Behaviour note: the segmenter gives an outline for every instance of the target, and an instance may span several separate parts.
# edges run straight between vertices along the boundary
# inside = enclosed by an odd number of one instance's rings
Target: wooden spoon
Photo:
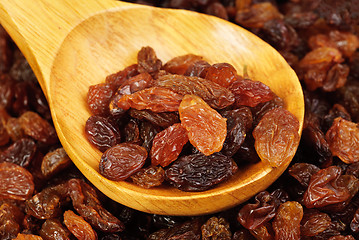
[[[36,75],[49,103],[55,127],[62,144],[70,157],[83,174],[100,190],[112,199],[137,210],[158,214],[177,215],[195,215],[206,214],[224,210],[239,204],[266,188],[279,177],[288,166],[289,161],[277,168],[271,168],[261,162],[241,169],[234,177],[210,190],[203,192],[183,192],[171,187],[160,187],[152,189],[144,189],[126,181],[116,182],[108,180],[98,173],[98,165],[101,153],[91,146],[84,136],[84,125],[90,114],[86,104],[86,96],[89,86],[104,81],[106,76],[136,62],[136,56],[139,49],[144,46],[150,46],[154,48],[159,58],[165,62],[173,57],[190,53],[201,55],[211,63],[224,62],[231,63],[241,74],[245,67],[249,76],[270,86],[273,91],[285,101],[287,109],[295,115],[300,122],[299,135],[302,129],[304,112],[304,102],[300,84],[295,73],[278,52],[253,34],[227,21],[218,18],[184,10],[163,9],[109,0],[96,1],[92,0],[0,0],[0,21],[15,41],[29,62]]]

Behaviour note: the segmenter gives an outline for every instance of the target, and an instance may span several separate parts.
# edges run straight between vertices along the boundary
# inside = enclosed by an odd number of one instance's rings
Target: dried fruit
[[[181,157],[178,159],[165,171],[166,177],[173,185],[181,190],[186,191],[202,191],[206,190],[223,181],[227,179],[234,174],[236,168],[235,164],[231,158],[220,153],[215,153],[211,155],[207,156],[200,153],[199,154],[195,154]]]
[[[32,196],[34,189],[33,175],[29,171],[22,167],[13,163],[5,162],[0,163],[0,199],[7,199],[24,200],[28,199]]]
[[[57,219],[47,219],[43,224],[39,233],[43,240],[51,240],[57,238],[55,239],[62,240],[66,240],[70,239],[71,232]]]
[[[63,148],[58,148],[51,152],[48,152],[44,157],[42,161],[41,167],[41,171],[42,173],[45,177],[49,177],[54,175],[65,169],[72,163],[71,160]]]
[[[212,240],[216,239],[231,240],[231,236],[232,236],[230,229],[229,224],[224,218],[210,217],[212,218],[208,219],[206,223],[202,225],[201,229],[202,233],[202,240]]]
[[[206,102],[212,107],[216,109],[222,109],[231,105],[235,101],[234,96],[232,92],[228,89],[212,81],[197,77],[191,77],[179,75],[164,75],[155,80],[154,84],[155,86],[169,89],[179,94],[183,95],[190,94],[195,95],[201,98]]]
[[[138,71],[141,73],[145,72],[150,73],[154,73],[160,70],[162,66],[162,64],[161,60],[158,59],[155,52],[152,48],[147,46],[148,47],[142,47],[140,51],[138,52],[137,57],[138,67]]]
[[[109,148],[115,145],[121,141],[121,136],[118,129],[106,118],[99,116],[90,116],[86,122],[85,127],[85,134],[89,142],[102,152],[106,151]]]
[[[19,117],[19,120],[21,127],[26,135],[29,136],[34,139],[49,145],[53,144],[57,142],[57,138],[56,133],[54,128],[51,124],[36,113],[34,112],[28,111],[24,113]]]
[[[291,114],[288,110],[281,108],[275,108],[275,109],[268,111],[263,117],[253,131],[253,136],[255,139],[255,147],[258,154],[263,161],[273,167],[277,167],[283,164],[291,159],[294,155],[299,144],[300,137],[298,133],[299,129],[299,122],[294,115]]]
[[[137,172],[134,174],[130,176],[131,180],[136,184],[144,188],[150,188],[161,185],[165,178],[165,172],[162,167],[158,166],[149,166],[149,167],[141,169]]]
[[[334,156],[338,156],[342,161],[348,164],[353,163],[359,161],[359,129],[358,124],[344,119],[340,117],[333,120],[333,124],[326,134],[326,139],[329,143],[329,147]]]
[[[102,155],[101,160],[99,166],[99,170],[102,175],[107,178],[111,180],[117,181],[124,180],[134,173],[138,171],[144,164],[147,157],[147,153],[146,149],[138,145],[130,143],[121,143],[110,148]]]
[[[216,63],[218,64],[214,64],[207,69],[206,70],[206,74],[205,79],[216,83],[226,88],[228,88],[237,78],[237,72],[235,68],[230,64],[226,63]]]
[[[87,103],[92,114],[95,115],[102,115],[104,116],[109,114],[109,104],[114,94],[114,91],[112,85],[105,83],[99,83],[101,84],[91,85],[89,88],[87,96]]]
[[[273,99],[275,95],[268,86],[258,81],[254,81],[250,79],[246,79],[239,77],[234,81],[232,82],[229,88],[233,93],[235,97],[235,104],[238,108],[238,106],[245,106],[254,107],[261,103],[267,102]]]
[[[218,112],[213,109],[200,98],[194,95],[185,95],[179,107],[179,111],[181,123],[182,126],[187,129],[188,133],[188,137],[190,142],[194,146],[201,152],[207,156],[213,153],[218,152],[222,149],[224,141],[226,137],[227,132],[226,125],[226,119],[221,116]]]
[[[178,123],[171,126],[160,132],[154,137],[150,154],[151,160],[152,165],[160,165],[164,167],[168,166],[171,162],[175,161],[181,152],[183,147],[188,141],[187,130]]]
[[[202,60],[203,57],[201,56],[196,55],[192,54],[187,54],[181,56],[175,57],[167,62],[163,67],[163,69],[172,74],[178,74],[183,75],[191,65],[195,62]]]
[[[182,95],[180,95],[170,90],[164,88],[156,87],[151,87],[134,93],[129,95],[125,95],[120,98],[114,105],[114,109],[118,108],[124,111],[130,108],[134,108],[140,110],[148,109],[154,112],[166,112],[177,111],[180,103],[182,99]]]
[[[279,207],[276,215],[272,223],[273,228],[275,233],[275,239],[282,240],[290,239],[295,240],[299,240],[301,235],[300,234],[300,223],[302,219],[303,215],[303,210],[302,206],[298,202],[292,201],[287,201],[289,202],[282,203]]]
[[[82,240],[97,240],[97,236],[96,232],[92,229],[91,225],[84,220],[81,216],[76,215],[73,211],[69,210],[66,210],[63,215],[64,219],[64,223],[66,226],[77,239]]]

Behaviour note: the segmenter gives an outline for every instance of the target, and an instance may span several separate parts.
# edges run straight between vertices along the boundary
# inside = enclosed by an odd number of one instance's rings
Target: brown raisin
[[[229,224],[224,218],[210,217],[212,218],[208,219],[206,223],[202,225],[201,229],[202,233],[202,240],[212,240],[216,239],[231,240],[232,235],[230,229]]]
[[[172,74],[178,74],[183,75],[192,64],[197,61],[202,60],[203,57],[201,56],[196,55],[192,54],[188,54],[180,56],[179,56],[172,59],[167,62],[163,67],[163,69]]]
[[[334,120],[333,124],[326,134],[326,140],[328,141],[330,150],[334,156],[338,156],[342,161],[348,164],[353,163],[359,161],[359,126],[355,123],[344,119],[340,117]]]
[[[41,164],[41,170],[42,174],[46,177],[48,177],[52,176],[66,168],[72,163],[71,160],[63,148],[58,148],[51,152],[48,152],[44,157]]]
[[[271,110],[265,114],[253,131],[253,136],[255,139],[255,147],[258,154],[263,161],[273,167],[277,167],[286,162],[290,160],[294,155],[299,144],[300,137],[298,133],[299,129],[299,122],[294,115],[287,110],[283,108],[276,108]]]
[[[230,64],[226,63],[216,63],[211,66],[207,69],[205,79],[209,80],[218,84],[226,88],[227,88],[236,80],[237,76],[237,72],[235,68]]]
[[[227,179],[234,174],[233,169],[235,164],[231,158],[220,153],[215,153],[211,155],[207,156],[200,153],[199,154],[195,154],[181,157],[174,162],[171,166],[165,170],[166,177],[173,185],[181,190],[186,191],[202,191],[206,190],[223,181]]]
[[[234,81],[233,81],[229,88],[233,93],[235,97],[235,105],[240,106],[244,105],[245,106],[254,107],[261,103],[267,102],[273,99],[275,95],[268,86],[258,81],[254,81],[250,79],[244,79],[239,77]]]
[[[105,116],[109,114],[109,104],[114,94],[114,92],[111,85],[106,83],[99,83],[101,84],[91,85],[89,88],[87,96],[87,103],[92,114],[97,115],[101,115]]]
[[[43,224],[39,233],[43,240],[50,240],[55,239],[62,240],[66,240],[70,239],[71,232],[57,219],[47,219]]]
[[[234,103],[235,98],[232,92],[226,88],[212,81],[197,77],[191,77],[179,75],[165,75],[155,80],[154,85],[158,87],[161,87],[169,89],[177,93],[182,95],[191,94],[196,95],[200,97],[212,107],[216,109],[222,109],[229,106]]]
[[[144,188],[150,188],[161,185],[165,178],[165,172],[162,167],[158,166],[149,166],[149,167],[141,169],[137,172],[134,174],[130,176],[131,180],[136,184]]]
[[[187,130],[178,123],[171,126],[160,132],[154,137],[150,154],[151,160],[152,165],[160,165],[164,167],[168,166],[171,162],[175,161],[181,152],[183,147],[188,141]]]
[[[226,137],[227,132],[226,123],[226,119],[221,116],[218,112],[213,109],[203,100],[201,98],[194,95],[185,95],[180,105],[179,110],[180,118],[182,126],[187,129],[188,133],[188,137],[190,142],[194,146],[201,152],[206,155],[209,155],[213,153],[218,152],[222,149],[224,141]]]
[[[293,240],[298,240],[301,238],[300,225],[303,215],[303,207],[298,202],[292,201],[288,201],[280,205],[272,224],[275,234],[275,239],[282,240],[290,239]]]
[[[34,184],[32,175],[29,171],[22,167],[13,163],[5,162],[0,163],[0,197],[4,199],[8,199],[23,200],[29,199],[32,195],[34,190]]]
[[[140,73],[144,72],[151,73],[149,74],[154,73],[160,70],[162,66],[162,62],[161,60],[157,58],[155,51],[150,47],[146,46],[148,47],[142,47],[140,51],[138,52],[137,57],[138,66],[138,70]]]
[[[70,210],[66,210],[63,215],[64,219],[64,223],[66,226],[75,237],[80,240],[97,240],[97,236],[96,232],[92,229],[91,225],[84,220],[81,216],[79,216],[72,211]]]
[[[0,161],[2,161],[14,163],[23,167],[27,167],[30,163],[34,157],[37,149],[35,142],[31,139],[26,138],[22,138],[11,145],[1,154],[0,155]]]
[[[177,111],[180,103],[182,99],[182,95],[176,93],[170,90],[164,88],[156,87],[152,87],[134,93],[129,95],[124,95],[114,104],[114,108],[118,108],[124,111],[130,108],[134,108],[138,110],[148,109],[154,112],[168,112]]]
[[[147,153],[146,149],[138,145],[130,143],[121,143],[110,148],[102,155],[99,166],[100,173],[105,177],[111,180],[117,181],[124,180],[137,171],[143,166],[147,157]]]
[[[49,145],[57,142],[57,136],[54,127],[46,120],[36,113],[35,112],[27,111],[20,116],[19,120],[21,127],[26,135],[31,137],[34,139]]]
[[[109,148],[115,145],[121,141],[121,136],[118,129],[106,118],[99,116],[90,116],[86,122],[85,127],[85,134],[89,142],[102,152],[106,151]]]

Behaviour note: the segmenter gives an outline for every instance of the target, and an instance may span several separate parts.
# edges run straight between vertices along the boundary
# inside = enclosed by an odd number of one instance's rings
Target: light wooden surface
[[[302,91],[296,75],[281,56],[271,47],[255,36],[235,25],[217,18],[183,10],[168,10],[106,0],[0,0],[0,21],[16,42],[30,63],[48,99],[56,129],[62,144],[75,164],[94,185],[111,198],[132,208],[151,213],[175,215],[196,215],[217,212],[234,206],[246,200],[258,192],[267,188],[288,166],[289,162],[278,168],[272,168],[261,163],[255,164],[241,170],[228,181],[208,191],[197,193],[183,192],[173,188],[144,189],[127,182],[113,182],[102,177],[98,172],[98,165],[101,154],[88,143],[84,136],[84,124],[90,114],[86,104],[86,95],[89,86],[104,81],[106,75],[120,70],[136,61],[136,55],[141,46],[150,46],[154,48],[159,58],[165,62],[173,57],[189,53],[201,55],[211,63],[226,62],[233,64],[240,74],[246,66],[249,77],[263,82],[270,86],[274,92],[285,100],[287,107],[299,120],[301,134],[304,112],[304,104]]]

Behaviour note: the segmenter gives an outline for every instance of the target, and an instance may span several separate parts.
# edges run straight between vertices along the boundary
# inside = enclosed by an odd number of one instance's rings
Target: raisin
[[[317,173],[320,169],[320,168],[312,164],[306,163],[295,163],[294,165],[290,167],[288,173],[300,182],[303,186],[308,187],[310,180],[313,174]]]
[[[121,143],[110,148],[102,155],[99,166],[100,173],[105,177],[111,180],[117,181],[124,180],[137,171],[143,166],[147,157],[147,153],[146,149],[142,147],[135,144],[129,143]]]
[[[193,62],[187,69],[187,71],[183,74],[186,76],[198,77],[205,78],[208,69],[211,65],[206,61],[202,60],[200,60]]]
[[[57,185],[45,188],[40,192],[36,194],[30,199],[26,200],[25,207],[26,213],[35,217],[39,219],[48,219],[58,217],[62,214],[61,206],[66,204],[69,200],[67,199],[68,193],[68,186],[67,182],[63,183]]]
[[[120,109],[124,111],[130,108],[134,108],[140,110],[148,109],[154,112],[168,112],[177,111],[180,103],[182,99],[182,95],[176,93],[170,90],[164,88],[156,87],[152,87],[134,93],[129,95],[125,95],[120,98],[114,105],[114,109]]]
[[[245,139],[247,134],[252,127],[252,122],[253,122],[251,110],[246,107],[241,107],[234,110],[228,110],[221,113],[221,115],[227,119],[227,134],[226,139],[223,146],[222,153],[229,156],[233,156],[240,148]]]
[[[156,135],[160,130],[155,127],[150,123],[146,121],[142,121],[140,127],[140,136],[143,142],[142,143],[142,147],[144,147],[148,153],[150,151],[152,147],[153,140]]]
[[[328,239],[329,240],[355,240],[355,238],[353,236],[349,235],[345,236],[341,235],[336,235],[338,236],[333,236]]]
[[[109,114],[109,104],[114,94],[114,92],[111,85],[106,83],[99,83],[101,84],[91,85],[89,88],[87,96],[87,103],[92,114],[97,115],[101,115],[105,116]]]
[[[234,96],[232,92],[226,88],[212,81],[197,77],[191,77],[179,75],[165,75],[155,80],[154,85],[160,87],[167,88],[177,93],[182,95],[191,94],[196,95],[200,97],[212,107],[216,109],[222,109],[231,105],[235,101]]]
[[[122,70],[107,76],[105,82],[111,85],[113,89],[117,90],[126,80],[140,73],[138,71],[138,66],[137,64],[133,64],[129,66]]]
[[[313,174],[310,180],[308,188],[305,193],[303,197],[303,203],[307,208],[322,207],[329,205],[346,201],[350,197],[350,193],[348,188],[340,185],[338,180],[342,173],[342,171],[339,167],[335,166],[331,166],[327,168],[319,170],[317,173]]]
[[[39,233],[43,240],[50,240],[55,239],[62,240],[66,240],[70,239],[71,232],[57,219],[47,219],[43,224]]]
[[[333,124],[326,134],[326,138],[329,144],[329,147],[334,156],[338,156],[342,161],[348,164],[356,162],[359,160],[359,148],[358,144],[359,140],[359,129],[358,124],[344,119],[340,117],[333,120]]]
[[[25,234],[19,233],[14,240],[41,240],[43,239],[39,236],[31,234]]]
[[[208,219],[206,223],[202,225],[201,229],[202,233],[202,240],[222,239],[225,240],[231,240],[232,235],[229,227],[229,223],[223,218],[211,217],[212,218]]]
[[[272,224],[269,222],[265,223],[265,224],[258,227],[256,229],[250,230],[250,233],[257,239],[269,240],[273,240],[274,239],[274,235],[272,227]]]
[[[319,211],[314,209],[310,209],[306,211],[304,211],[304,213],[303,218],[301,222],[301,234],[304,236],[315,236],[322,232],[329,227],[331,223],[331,219],[328,214]]]
[[[25,137],[25,135],[24,131],[21,126],[20,122],[18,118],[14,118],[10,117],[7,121],[5,127],[12,141],[16,141],[21,139],[21,138]]]
[[[4,146],[5,145],[9,142],[10,138],[10,137],[6,129],[5,125],[1,120],[0,122],[0,146]]]
[[[174,239],[172,240],[179,239],[180,239],[201,240],[201,223],[199,219],[195,219],[182,223],[183,224],[178,224],[173,227],[167,229],[163,229],[151,234],[148,238],[150,240],[157,240]]]
[[[48,122],[36,113],[35,112],[27,111],[20,116],[19,120],[21,127],[26,135],[31,137],[34,139],[49,145],[53,144],[57,142],[57,136],[54,127]]]
[[[186,54],[188,55],[184,55],[176,57],[168,61],[163,67],[163,69],[167,71],[168,73],[175,74],[183,75],[194,62],[202,60],[203,57],[197,55],[191,54]]]
[[[252,28],[259,28],[263,27],[264,23],[270,20],[275,19],[282,18],[282,16],[279,12],[278,10],[272,3],[268,2],[263,2],[261,3],[257,3],[253,4],[248,8],[246,8],[237,12],[235,18],[235,22],[245,27]]]
[[[66,168],[72,163],[71,160],[63,148],[58,148],[52,152],[48,152],[44,157],[41,164],[41,171],[43,175],[43,176],[48,177],[52,176]]]
[[[96,232],[92,229],[91,225],[84,220],[81,216],[76,215],[73,211],[69,210],[66,210],[63,215],[64,219],[64,223],[66,226],[70,231],[77,239],[86,240],[97,240],[97,236]]]
[[[297,202],[293,201],[288,201],[280,205],[272,224],[275,232],[275,239],[282,240],[289,239],[296,240],[300,240],[300,223],[302,219],[303,215],[303,209],[301,205]]]
[[[298,132],[299,130],[299,122],[294,115],[291,114],[288,110],[281,108],[278,108],[271,110],[265,114],[253,131],[253,136],[255,139],[255,147],[258,154],[263,161],[273,167],[277,167],[286,162],[290,160],[294,155],[300,139]]]
[[[166,177],[173,185],[183,191],[202,191],[206,190],[223,181],[227,179],[234,174],[233,170],[234,166],[233,167],[234,162],[231,158],[220,153],[215,153],[211,155],[207,156],[200,153],[199,154],[195,154],[181,157],[178,159],[165,171]]]
[[[326,47],[320,47],[322,48],[317,48],[306,54],[300,61],[298,65],[298,72],[299,78],[303,79],[305,83],[308,90],[313,91],[316,89],[324,86],[325,82],[329,82],[326,79],[328,74],[327,74],[330,69],[334,64],[343,62],[342,54],[336,48]],[[342,81],[340,84],[337,84],[338,87],[342,85]],[[329,86],[327,90],[333,90]],[[344,75],[346,74],[344,71]]]
[[[178,113],[174,112],[161,112],[159,113],[153,112],[149,110],[143,110],[129,109],[128,114],[132,117],[141,120],[146,120],[156,126],[163,127],[161,128],[166,128],[176,123],[179,123],[179,118]]]
[[[3,239],[14,239],[18,233],[20,233],[21,228],[21,224],[24,218],[24,214],[22,212],[16,205],[9,203],[3,203],[0,207],[0,238]]]
[[[277,198],[265,191],[258,193],[255,197],[255,203],[253,204],[249,203],[243,206],[240,210],[237,217],[238,221],[246,228],[250,230],[253,230],[264,224],[270,220],[275,216],[276,212],[279,202]]]
[[[154,73],[160,70],[162,66],[162,64],[161,60],[158,59],[154,50],[150,47],[142,47],[137,56],[138,66],[138,70],[140,73],[144,72],[151,73],[149,74]]]
[[[206,155],[209,155],[213,153],[218,152],[222,149],[224,141],[226,137],[227,132],[226,125],[226,119],[221,116],[218,112],[213,109],[203,100],[201,98],[194,95],[185,95],[179,107],[179,111],[181,123],[183,127],[187,129],[188,133],[188,137],[190,142],[194,146],[201,152]]]
[[[211,15],[227,20],[229,19],[226,8],[225,7],[222,3],[218,2],[213,2],[206,7],[205,12],[207,14]]]
[[[0,161],[2,161],[14,163],[23,167],[27,167],[30,163],[33,158],[34,158],[36,151],[37,148],[35,143],[32,139],[22,138],[11,145],[1,154],[0,155]]]
[[[5,162],[0,163],[0,197],[3,199],[7,199],[24,200],[29,199],[32,195],[34,191],[34,186],[33,177],[29,171],[22,167],[13,163]]]
[[[350,228],[353,232],[358,233],[359,231],[359,208],[358,208],[354,215],[352,220],[350,224]]]
[[[168,166],[171,162],[175,161],[181,152],[183,147],[188,141],[187,130],[178,123],[173,125],[158,133],[154,138],[152,145],[151,152],[150,151],[151,161],[152,165],[160,165],[164,167]]]
[[[125,126],[123,130],[124,142],[127,142],[136,144],[140,145],[141,141],[140,137],[140,133],[139,126],[137,121],[133,119],[130,119],[130,120]]]
[[[214,64],[207,69],[205,79],[209,80],[218,84],[226,88],[227,88],[236,80],[237,76],[237,72],[235,68],[230,64],[226,63],[216,63],[218,64]]]
[[[90,116],[85,125],[85,134],[89,142],[102,152],[106,151],[109,148],[115,145],[121,141],[121,136],[118,129],[106,118],[99,116]]]
[[[0,107],[10,110],[11,109],[11,105],[14,97],[14,89],[15,85],[11,78],[7,75],[2,75],[0,79]]]
[[[118,232],[123,230],[124,226],[122,222],[105,209],[103,207],[100,202],[96,192],[92,187],[83,181],[76,179],[70,179],[68,182],[68,194],[72,201],[73,206],[76,211],[89,223],[97,229],[101,230],[103,232]]]
[[[261,103],[267,102],[273,99],[275,95],[268,86],[258,81],[254,81],[249,79],[244,79],[239,77],[234,81],[233,81],[229,88],[233,93],[235,97],[235,105],[240,106],[244,105],[245,106],[254,107]]]
[[[149,166],[149,167],[141,169],[137,172],[134,174],[130,176],[131,180],[136,184],[144,188],[150,188],[161,185],[165,178],[165,172],[162,167],[158,166]]]

